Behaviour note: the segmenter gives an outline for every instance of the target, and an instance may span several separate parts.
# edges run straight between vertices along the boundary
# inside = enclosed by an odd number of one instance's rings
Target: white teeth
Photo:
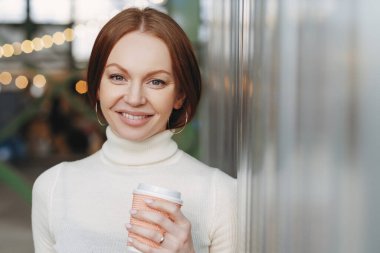
[[[128,119],[135,120],[139,120],[143,119],[147,117],[146,115],[137,116],[128,114],[126,113],[122,113],[122,116],[127,118]]]

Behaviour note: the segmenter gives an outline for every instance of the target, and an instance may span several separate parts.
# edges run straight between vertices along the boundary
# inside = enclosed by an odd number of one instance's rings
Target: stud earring
[[[97,103],[96,101],[95,108],[96,116],[97,120],[101,127],[102,126],[106,126],[106,124],[100,121],[98,115],[98,108]]]

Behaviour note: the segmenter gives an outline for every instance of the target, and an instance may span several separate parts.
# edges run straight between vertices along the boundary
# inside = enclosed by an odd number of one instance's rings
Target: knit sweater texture
[[[106,131],[107,140],[99,151],[88,157],[78,161],[61,163],[43,172],[36,180],[33,187],[32,212],[32,224],[35,253],[49,253],[53,252],[66,253],[106,253],[127,252],[127,243],[128,233],[124,225],[129,223],[132,197],[132,193],[139,183],[151,184],[179,191],[183,200],[182,211],[192,224],[192,237],[196,253],[235,253],[237,246],[237,203],[236,180],[218,169],[207,166],[179,149],[176,143],[171,138],[173,134],[169,131],[161,132],[142,142],[133,142],[120,138],[108,127]]]

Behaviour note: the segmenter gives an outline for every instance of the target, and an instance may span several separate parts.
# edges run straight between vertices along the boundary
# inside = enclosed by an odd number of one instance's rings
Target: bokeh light
[[[67,41],[69,42],[74,40],[74,30],[70,28],[66,28],[68,29],[65,29],[63,33],[66,40]]]
[[[4,44],[2,48],[3,48],[3,53],[4,57],[11,57],[13,55],[14,51],[14,50],[13,46],[9,44]]]
[[[12,75],[8,72],[3,72],[1,73],[0,74],[0,83],[4,85],[9,85],[11,83],[12,79]]]
[[[26,76],[20,75],[22,76],[18,76],[15,80],[15,84],[17,88],[18,87],[20,89],[25,89],[28,85],[28,80]]]
[[[42,97],[45,91],[44,87],[37,87],[34,85],[33,84],[30,88],[30,94],[35,98],[37,98]]]
[[[85,94],[88,90],[87,82],[83,81],[84,80],[80,80],[76,83],[75,88],[75,90],[80,94]]]
[[[20,55],[22,53],[21,44],[20,42],[14,42],[13,44],[12,42],[13,49],[14,47],[14,53],[12,54],[16,55]]]
[[[33,45],[35,51],[39,51],[43,49],[44,48],[44,44],[42,40],[43,39],[36,37],[38,38],[34,38],[32,41]]]
[[[65,37],[64,33],[60,32],[57,32],[53,34],[53,43],[57,45],[62,45],[65,41]]]
[[[33,46],[33,42],[30,40],[26,40],[22,42],[21,45],[21,49],[23,52],[28,54],[29,53],[33,52],[34,48]]]
[[[48,48],[52,47],[53,43],[53,39],[52,36],[48,35],[44,35],[41,39],[42,39],[44,47],[47,48]]]
[[[35,76],[34,75],[33,82],[34,86],[39,87],[37,88],[41,88],[45,86],[47,81],[46,80],[45,76],[41,75],[43,74],[39,74]]]

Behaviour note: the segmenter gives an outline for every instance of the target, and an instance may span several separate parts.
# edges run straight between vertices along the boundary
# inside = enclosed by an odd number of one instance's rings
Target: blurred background
[[[114,0],[105,1],[67,0],[0,0],[0,252],[33,252],[32,236],[30,224],[31,188],[34,181],[39,174],[53,165],[65,160],[76,160],[93,153],[99,149],[105,139],[105,128],[100,126],[96,119],[94,111],[89,105],[87,97],[87,84],[85,80],[87,62],[96,36],[100,29],[108,20],[122,9],[132,6],[141,7],[150,6],[171,14],[182,25],[196,48],[198,49],[199,1],[170,1],[158,0],[144,1]],[[197,119],[181,135],[175,137],[182,148],[196,157],[198,154],[198,139],[194,137],[197,131]]]
[[[181,135],[175,137],[181,148],[197,158],[237,178],[239,191],[239,253],[374,253],[380,250],[380,143],[380,28],[380,3],[375,0],[191,0],[0,0],[0,252],[33,252],[30,218],[31,186],[37,176],[51,166],[63,160],[75,160],[99,150],[104,140],[104,130],[97,122],[93,108],[89,107],[86,96],[87,86],[84,80],[88,57],[97,32],[108,19],[121,10],[130,6],[150,6],[168,13],[182,26],[192,42],[199,60],[204,81],[203,95],[197,116]]]

